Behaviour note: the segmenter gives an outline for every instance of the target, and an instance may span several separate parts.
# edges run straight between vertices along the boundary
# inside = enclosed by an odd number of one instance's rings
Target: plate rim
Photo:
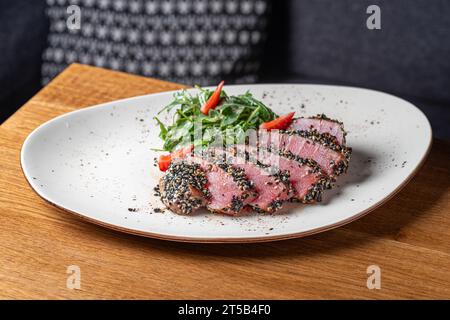
[[[117,100],[110,101],[95,105],[82,108],[65,113],[46,121],[38,126],[27,135],[22,145],[20,153],[20,166],[25,179],[32,190],[45,202],[60,211],[74,215],[82,220],[104,228],[132,235],[155,239],[175,242],[192,243],[260,243],[278,241],[301,238],[331,230],[348,224],[365,216],[369,213],[380,207],[390,200],[405,187],[423,166],[430,153],[433,142],[433,132],[429,121],[425,114],[416,106],[412,103],[404,99],[386,92],[366,88],[351,86],[335,85],[291,83],[260,83],[244,85],[242,84],[232,85],[228,85],[228,87],[257,86],[297,86],[295,85],[335,88],[355,89],[374,92],[384,94],[407,103],[421,113],[427,124],[427,128],[430,138],[425,152],[417,165],[405,179],[394,190],[381,200],[373,205],[350,217],[332,224],[327,225],[305,231],[269,236],[243,237],[194,237],[180,236],[137,230],[102,221],[72,210],[55,203],[40,193],[30,182],[29,176],[24,167],[24,151],[30,140],[40,129],[49,123],[68,116],[72,114],[96,108],[100,108],[106,105],[113,103],[125,102],[140,98],[151,96],[167,95],[184,89],[173,90],[135,96]],[[188,90],[196,88],[184,88]],[[209,85],[207,88],[214,88]]]

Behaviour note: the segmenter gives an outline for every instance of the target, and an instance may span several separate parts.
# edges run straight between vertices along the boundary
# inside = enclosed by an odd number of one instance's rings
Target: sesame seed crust
[[[163,203],[173,211],[180,214],[190,214],[195,210],[205,205],[207,200],[210,196],[209,190],[207,188],[207,181],[205,173],[201,170],[199,165],[185,162],[186,161],[178,161],[171,164],[165,174],[160,180],[159,187],[160,196]]]

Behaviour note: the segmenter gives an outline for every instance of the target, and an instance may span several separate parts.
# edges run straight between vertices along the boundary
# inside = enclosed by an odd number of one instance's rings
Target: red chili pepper
[[[294,116],[295,112],[291,112],[289,113],[281,116],[271,121],[260,124],[260,128],[268,130],[276,129],[281,130],[287,129],[290,125]]]
[[[214,109],[218,104],[220,100],[220,97],[222,89],[224,85],[224,81],[222,80],[217,87],[213,93],[207,101],[201,108],[201,112],[206,115],[208,115],[210,109]]]
[[[162,171],[166,171],[169,167],[171,163],[174,158],[182,158],[191,153],[194,147],[193,145],[189,145],[191,146],[187,146],[175,151],[170,154],[162,155],[159,156],[158,163],[159,169]]]
[[[168,155],[160,155],[158,159],[158,164],[160,171],[164,171],[164,172],[168,169],[170,165],[172,160],[172,155],[170,154],[166,154]]]

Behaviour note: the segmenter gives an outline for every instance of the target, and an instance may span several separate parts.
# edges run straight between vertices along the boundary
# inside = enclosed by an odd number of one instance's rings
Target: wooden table
[[[153,299],[242,298],[365,298],[450,298],[450,203],[449,178],[450,142],[435,140],[427,162],[413,180],[389,202],[362,219],[340,228],[306,238],[261,244],[225,245],[192,244],[168,242],[123,234],[84,222],[72,215],[56,209],[39,198],[28,185],[21,171],[19,160],[20,149],[25,138],[34,128],[53,117],[83,107],[122,98],[180,88],[181,85],[76,64],[71,66],[0,126],[0,298],[57,298],[149,298]],[[71,290],[66,288],[67,268],[71,265],[78,265],[81,270],[81,290]],[[369,290],[366,285],[368,265],[378,265],[381,270],[381,289]]]

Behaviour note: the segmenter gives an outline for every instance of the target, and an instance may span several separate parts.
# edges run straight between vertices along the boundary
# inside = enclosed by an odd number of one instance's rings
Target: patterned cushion
[[[203,85],[216,84],[221,79],[239,83],[256,81],[260,63],[260,56],[266,35],[266,29],[269,7],[269,0],[47,0],[47,14],[50,20],[50,30],[48,38],[48,46],[43,55],[42,80],[44,85],[73,61],[187,84],[199,84]],[[67,6],[77,4],[81,10],[80,29],[70,30],[66,23],[68,17]]]

